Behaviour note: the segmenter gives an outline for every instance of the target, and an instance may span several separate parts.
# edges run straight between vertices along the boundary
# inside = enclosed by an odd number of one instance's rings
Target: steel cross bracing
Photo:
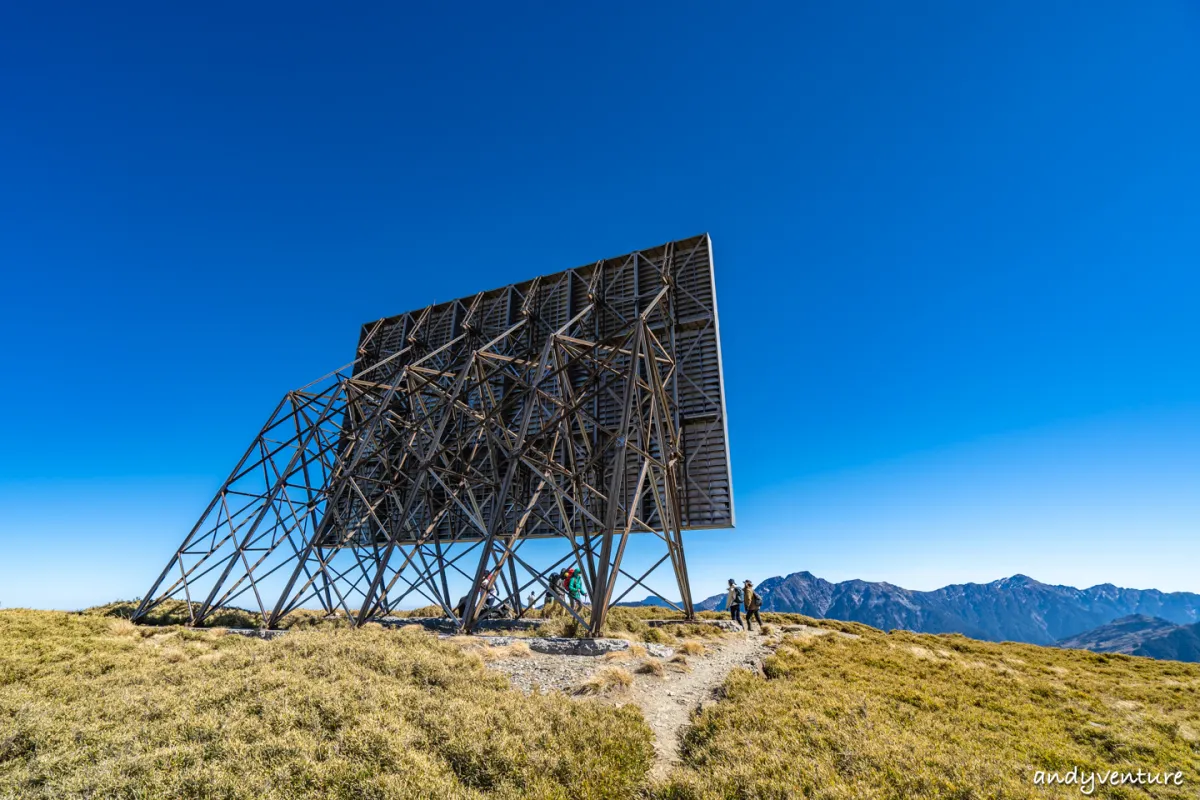
[[[220,609],[236,605],[258,611],[269,628],[295,609],[318,606],[361,624],[418,600],[438,606],[466,630],[474,629],[489,589],[520,612],[527,592],[544,593],[552,572],[573,565],[584,576],[588,605],[564,611],[598,634],[609,607],[642,588],[690,616],[693,612],[682,539],[686,461],[681,440],[681,417],[677,306],[676,271],[697,249],[681,257],[674,243],[653,260],[631,253],[635,296],[647,284],[656,290],[629,306],[613,288],[616,268],[567,271],[552,279],[587,282],[584,303],[567,303],[557,316],[545,312],[551,289],[540,279],[458,301],[449,329],[437,306],[406,316],[398,345],[393,319],[365,328],[356,363],[286,395],[134,614],[139,620],[168,598],[187,601],[192,624],[202,624]],[[629,537],[636,532],[657,537],[661,554],[648,570],[629,572],[622,566]],[[681,602],[677,605],[647,585],[649,574],[668,564]],[[557,560],[529,557],[521,548],[532,540],[554,540],[562,546]],[[450,581],[468,585],[465,602],[454,602]],[[717,441],[724,447],[723,399]],[[655,270],[652,282],[637,272]]]

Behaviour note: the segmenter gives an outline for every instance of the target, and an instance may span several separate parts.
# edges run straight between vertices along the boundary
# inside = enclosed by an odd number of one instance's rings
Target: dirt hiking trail
[[[559,690],[572,694],[591,677],[608,668],[619,667],[632,672],[634,680],[631,686],[600,695],[598,699],[616,705],[637,704],[655,736],[656,761],[651,775],[657,778],[665,776],[678,762],[681,739],[689,724],[693,712],[715,702],[715,695],[732,669],[739,667],[757,671],[777,641],[776,637],[766,637],[755,631],[736,633],[702,641],[708,651],[703,655],[689,656],[685,670],[665,659],[647,658],[610,659],[591,657],[534,654],[524,657],[502,659],[490,662],[489,666],[509,675],[515,688],[530,692],[536,687],[541,691]],[[636,666],[647,661],[659,661],[663,668],[663,675],[637,673]]]
[[[754,632],[728,635],[709,645],[709,654],[688,658],[690,672],[669,671],[661,678],[638,679],[628,691],[628,699],[638,705],[655,735],[656,762],[651,774],[654,778],[663,778],[678,762],[682,738],[690,723],[693,712],[716,701],[716,694],[731,670],[740,667],[756,671],[772,648],[767,645],[767,638]]]

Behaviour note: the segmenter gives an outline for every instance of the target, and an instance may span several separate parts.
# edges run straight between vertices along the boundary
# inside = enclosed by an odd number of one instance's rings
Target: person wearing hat
[[[745,615],[746,621],[745,626],[747,631],[751,630],[751,623],[752,619],[758,622],[761,630],[763,624],[759,612],[761,605],[761,597],[753,590],[753,586],[750,580],[745,580],[743,594],[746,613]]]
[[[545,616],[556,616],[564,606],[565,574],[565,569],[562,573],[556,571],[551,573],[548,582],[548,590],[543,608]]]
[[[568,579],[567,588],[570,595],[572,608],[578,613],[582,610],[583,604],[581,599],[583,587],[582,578],[577,569],[573,567],[568,569]]]
[[[742,591],[736,584],[735,579],[728,579],[728,589],[727,593],[726,604],[731,616],[731,619],[740,625],[742,621],[740,612],[743,599]]]

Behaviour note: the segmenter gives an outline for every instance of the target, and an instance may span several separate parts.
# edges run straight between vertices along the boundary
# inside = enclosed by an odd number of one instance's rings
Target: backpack
[[[735,587],[734,590],[734,603],[737,605],[741,605],[744,601],[744,597],[742,589]]]
[[[747,611],[758,611],[761,607],[761,596],[756,592],[751,591],[749,602],[747,606]]]
[[[554,573],[549,580],[549,588],[551,592],[556,593],[560,592],[562,588],[562,578],[560,574]]]

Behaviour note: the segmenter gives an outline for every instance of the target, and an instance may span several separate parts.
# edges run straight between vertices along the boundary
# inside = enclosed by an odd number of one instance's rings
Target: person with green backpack
[[[571,600],[571,606],[577,613],[581,611],[583,606],[582,599],[583,585],[581,576],[577,569],[573,567],[568,569],[568,580],[567,587]]]

